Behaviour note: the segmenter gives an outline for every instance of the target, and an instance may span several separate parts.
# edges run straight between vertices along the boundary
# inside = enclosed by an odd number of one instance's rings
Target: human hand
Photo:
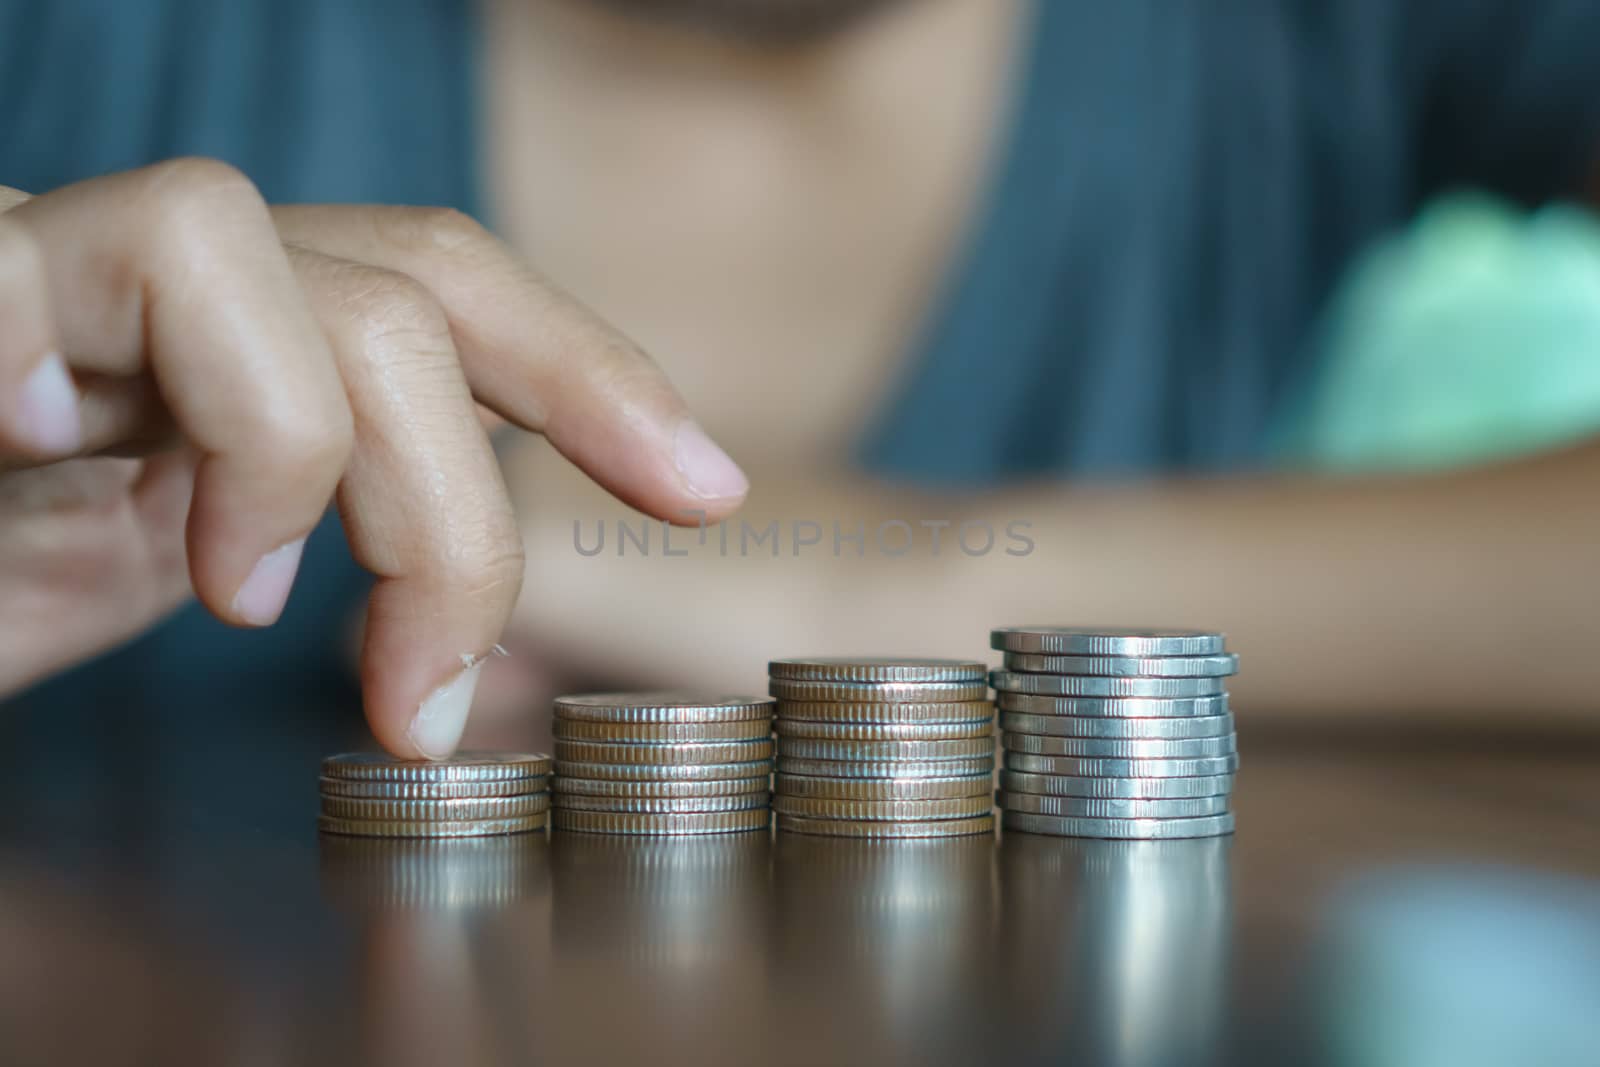
[[[375,575],[360,666],[367,716],[380,743],[399,756],[443,757],[458,743],[483,656],[494,646],[521,588],[523,547],[476,405],[537,433],[631,507],[679,522],[690,508],[720,519],[738,506],[748,486],[740,470],[700,431],[661,372],[625,338],[543,282],[469,218],[448,210],[349,206],[268,207],[243,174],[215,161],[181,160],[72,185],[34,198],[0,187],[0,595],[7,606],[0,688],[14,688],[140,630],[179,600],[188,585],[215,616],[241,626],[265,626],[277,619],[292,584],[305,537],[335,494],[355,558]],[[154,458],[101,458],[129,452]]]

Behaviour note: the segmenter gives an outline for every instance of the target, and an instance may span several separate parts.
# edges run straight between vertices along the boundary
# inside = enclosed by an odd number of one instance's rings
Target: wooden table
[[[1548,920],[1564,892],[1581,902],[1600,885],[1600,761],[1593,744],[1481,742],[1440,747],[1436,740],[1254,735],[1244,728],[1235,837],[1176,843],[1110,843],[1025,836],[881,845],[759,834],[687,841],[528,835],[447,845],[322,838],[314,830],[316,752],[333,750],[340,738],[312,738],[255,754],[250,775],[229,775],[227,753],[170,753],[172,775],[157,769],[80,802],[0,789],[7,813],[0,839],[0,1044],[7,1064],[777,1064],[1352,1062],[1339,1030],[1386,1039],[1354,976],[1378,975],[1401,997],[1428,973],[1406,939],[1429,933],[1431,892],[1481,889],[1510,911]],[[1484,957],[1482,980],[1492,983],[1503,961]],[[1425,1041],[1434,1022],[1410,1016]]]

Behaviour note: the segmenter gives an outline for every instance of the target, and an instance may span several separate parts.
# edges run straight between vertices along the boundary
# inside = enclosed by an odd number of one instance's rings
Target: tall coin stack
[[[1005,830],[1075,837],[1114,838],[1186,838],[1227,834],[1235,828],[1229,801],[1239,757],[1224,680],[1237,672],[1237,656],[1225,651],[1223,634],[1187,631],[1085,630],[1051,627],[1008,627],[992,631],[991,646],[1004,652],[1004,669],[992,673],[1005,753],[998,800]]]
[[[354,753],[327,757],[323,762],[320,781],[321,812],[318,825],[323,832],[351,836],[421,838],[471,837],[544,830],[549,816],[551,757],[542,754],[462,753],[442,761],[405,761],[380,753]]]
[[[992,833],[993,713],[981,663],[934,659],[778,659],[769,664],[770,692],[777,699],[777,771],[773,804],[779,831],[854,838],[926,838]]]
[[[558,830],[632,835],[675,835],[721,833],[765,829],[769,826],[773,701],[764,697],[717,696],[677,693],[610,693],[563,696],[554,701],[555,770],[553,827]]]

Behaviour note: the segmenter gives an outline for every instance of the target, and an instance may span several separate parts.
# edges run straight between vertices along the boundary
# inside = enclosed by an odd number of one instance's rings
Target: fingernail
[[[81,426],[78,405],[78,394],[65,363],[58,353],[48,353],[24,381],[19,392],[19,430],[28,443],[43,452],[52,454],[74,452],[81,444]]]
[[[482,665],[481,661],[464,669],[422,701],[407,731],[407,735],[420,755],[428,759],[445,759],[455,751],[465,726]]]
[[[686,418],[680,423],[675,436],[675,463],[689,489],[697,496],[708,499],[721,499],[741,497],[749,490],[749,482],[743,472],[725,452],[713,442],[694,420]]]
[[[284,608],[303,552],[305,538],[300,538],[268,553],[259,560],[237,592],[232,604],[233,612],[242,620],[253,625],[264,626],[275,622]]]

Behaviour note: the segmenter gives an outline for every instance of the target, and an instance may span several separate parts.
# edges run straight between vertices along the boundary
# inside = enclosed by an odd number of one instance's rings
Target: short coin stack
[[[992,833],[993,713],[981,663],[934,659],[829,659],[781,659],[769,663],[770,691],[777,699],[777,771],[773,804],[779,830],[838,837],[873,838],[920,838]]]
[[[1004,651],[1004,669],[992,673],[1006,754],[998,798],[1004,829],[1061,836],[1111,838],[1186,838],[1231,833],[1235,824],[1229,801],[1238,762],[1234,725],[1223,680],[1237,671],[1237,656],[1226,652],[1222,634],[1186,631],[1084,630],[1053,627],[1010,627],[992,631],[991,646]]]
[[[551,757],[542,754],[468,753],[440,761],[405,761],[380,753],[359,753],[331,756],[322,762],[320,830],[327,833],[365,837],[450,838],[542,831],[549,820]]]
[[[556,764],[554,826],[556,830],[635,835],[675,835],[721,833],[765,829],[770,825],[770,781],[773,747],[771,732],[773,701],[764,697],[719,696],[679,693],[608,693],[562,696],[553,703]]]

